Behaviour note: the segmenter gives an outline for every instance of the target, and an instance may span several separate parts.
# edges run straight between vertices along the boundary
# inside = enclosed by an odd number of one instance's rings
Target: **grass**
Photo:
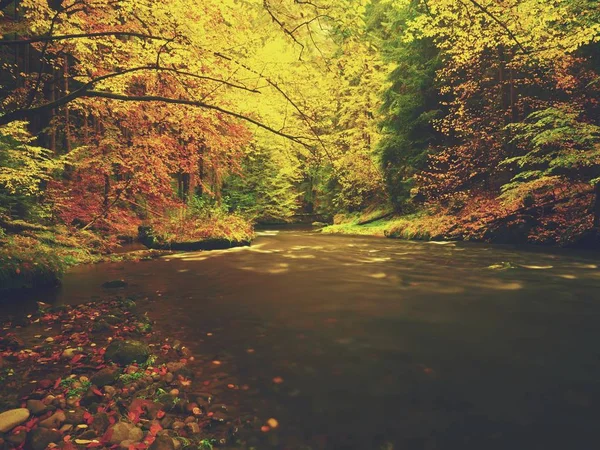
[[[81,381],[76,378],[66,378],[60,382],[59,386],[67,388],[66,397],[69,398],[80,396],[84,394],[89,390],[92,385],[90,381]]]
[[[455,221],[450,216],[442,215],[435,215],[425,212],[420,212],[408,215],[398,216],[392,216],[370,221],[369,216],[374,217],[381,216],[384,211],[375,211],[367,214],[355,214],[343,217],[338,217],[340,223],[326,227],[322,231],[323,233],[336,234],[383,236],[393,238],[423,240],[441,239],[444,234],[448,231]]]

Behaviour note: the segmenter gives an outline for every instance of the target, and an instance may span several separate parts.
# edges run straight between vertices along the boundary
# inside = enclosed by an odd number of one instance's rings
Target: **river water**
[[[199,373],[199,380],[215,376],[221,380],[213,387],[224,402],[233,405],[233,412],[278,420],[277,429],[250,439],[254,448],[311,449],[528,449],[596,449],[600,438],[600,262],[594,254],[453,243],[425,243],[365,237],[332,236],[293,231],[263,231],[250,248],[181,254],[139,263],[116,263],[78,267],[68,274],[56,301],[73,304],[108,295],[101,287],[102,282],[122,278],[129,284],[120,294],[147,297],[144,307],[160,329],[182,340],[203,361],[219,361],[219,367]]]

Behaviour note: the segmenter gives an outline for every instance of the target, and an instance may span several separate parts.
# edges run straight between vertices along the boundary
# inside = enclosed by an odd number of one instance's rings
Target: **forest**
[[[600,220],[600,10],[595,0],[314,0],[133,1],[129,0],[1,0],[0,210],[0,279],[7,284],[49,278],[71,265],[106,258],[119,244],[139,238],[153,248],[171,248],[180,242],[247,243],[252,239],[253,225],[301,221],[334,223],[322,232],[376,234],[402,238],[595,247]]]
[[[553,450],[597,448],[600,413],[600,301],[600,3],[593,0],[0,0],[0,427],[0,450],[285,450]]]

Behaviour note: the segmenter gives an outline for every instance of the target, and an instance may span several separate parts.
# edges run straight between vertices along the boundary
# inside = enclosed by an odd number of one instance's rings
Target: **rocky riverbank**
[[[27,317],[5,322],[0,340],[0,449],[44,450],[48,448],[74,449],[81,448],[115,448],[131,450],[155,450],[200,449],[235,442],[240,428],[259,429],[261,424],[245,422],[233,415],[227,405],[217,403],[210,389],[210,382],[196,380],[197,368],[193,371],[189,367],[195,357],[179,341],[172,341],[152,330],[152,323],[144,316],[136,315],[136,303],[129,299],[115,299],[76,307],[40,305],[40,311]]]

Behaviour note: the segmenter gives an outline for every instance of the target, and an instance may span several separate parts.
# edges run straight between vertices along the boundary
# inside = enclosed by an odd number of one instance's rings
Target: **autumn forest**
[[[529,393],[546,387],[522,380],[558,377],[564,367],[576,367],[597,326],[573,320],[563,339],[522,357],[535,335],[552,336],[565,322],[526,323],[512,315],[528,299],[549,296],[572,305],[597,293],[596,252],[600,247],[600,5],[593,0],[0,0],[0,296],[48,288],[30,304],[18,296],[19,313],[5,323],[0,305],[0,415],[0,450],[99,447],[144,450],[206,449],[236,442],[243,448],[329,449],[458,448],[589,448],[591,440],[572,445],[547,432],[554,418],[542,417],[546,446],[516,446],[523,421],[504,418],[502,432],[485,422],[501,409],[472,412],[475,424],[465,433],[431,418],[445,408],[469,408],[483,398],[472,371],[453,372],[452,361],[478,354],[473,342],[484,342],[497,366],[487,374],[496,396],[480,408],[498,405],[520,390],[502,388],[502,368],[528,363],[540,365],[518,369],[523,393],[513,408],[525,414]],[[311,377],[325,366],[323,378],[353,374],[352,387],[369,385],[353,397],[371,405],[372,427],[354,422],[360,414],[342,393],[332,403],[301,403],[311,388],[286,381],[301,373]],[[569,412],[594,398],[598,378],[565,387]],[[566,351],[560,366],[538,373],[545,347]],[[476,309],[459,314],[472,298],[498,300],[497,310]],[[208,341],[232,322],[240,340]],[[381,390],[411,409],[399,420]],[[321,400],[342,390],[343,383],[321,381]],[[248,363],[262,343],[275,362]],[[237,395],[255,395],[248,418]],[[35,367],[37,362],[69,369],[66,374]],[[296,422],[315,413],[323,427]],[[367,365],[383,375],[374,382],[362,372]],[[232,360],[257,372],[234,374]],[[64,280],[64,290],[51,301],[47,294]],[[284,403],[269,403],[267,392],[287,397]],[[324,424],[341,413],[335,434]],[[342,346],[362,358],[343,360]],[[514,323],[514,331],[481,323]],[[34,380],[26,393],[16,380]],[[551,381],[540,398],[562,383]],[[385,308],[374,307],[373,297],[385,300]],[[389,373],[403,374],[402,388]],[[422,319],[422,304],[434,310]],[[278,351],[290,341],[299,347]],[[153,312],[152,302],[168,302]],[[378,367],[383,359],[398,366]],[[343,326],[352,323],[352,338]]]
[[[58,234],[106,250],[120,238],[137,236],[139,226],[151,227],[152,237],[165,241],[216,238],[244,241],[251,237],[251,223],[281,223],[312,215],[326,223],[335,216],[339,231],[350,231],[358,223],[393,217],[379,227],[392,236],[592,246],[600,220],[598,91],[600,55],[598,48],[598,8],[594,1],[526,1],[481,3],[474,1],[361,1],[325,2],[281,1],[149,2],[106,1],[2,1],[2,125],[0,187],[3,238],[25,247],[19,232],[29,228],[62,226]]]

